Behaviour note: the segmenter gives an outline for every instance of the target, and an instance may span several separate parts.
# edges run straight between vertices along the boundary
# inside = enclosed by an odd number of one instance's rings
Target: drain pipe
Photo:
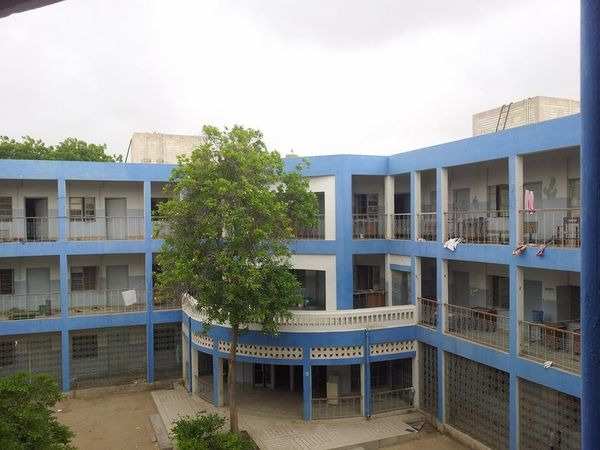
[[[600,2],[596,0],[581,0],[581,99],[582,123],[581,168],[582,194],[582,209],[581,284],[582,288],[581,303],[582,335],[582,395],[581,399],[582,445],[583,450],[594,450],[600,448],[600,392],[597,384],[600,379],[600,274],[598,270],[600,266],[600,88],[600,12]]]

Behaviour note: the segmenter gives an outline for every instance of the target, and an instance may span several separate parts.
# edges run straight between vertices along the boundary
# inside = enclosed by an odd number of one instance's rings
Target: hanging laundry
[[[535,212],[535,199],[534,192],[530,190],[525,190],[524,193],[524,209],[530,214],[534,214]]]
[[[527,245],[523,243],[521,243],[513,250],[512,254],[516,256],[521,256],[527,249]]]
[[[443,247],[453,252],[455,251],[458,245],[462,242],[462,238],[452,238],[448,240],[443,244]]]
[[[544,256],[544,252],[548,244],[546,242],[538,247],[538,252],[537,250],[536,256],[542,257]]]

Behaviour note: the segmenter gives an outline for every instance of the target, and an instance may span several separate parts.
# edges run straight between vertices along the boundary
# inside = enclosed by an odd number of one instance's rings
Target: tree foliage
[[[46,375],[21,373],[0,379],[0,448],[8,450],[50,450],[71,449],[70,442],[74,435],[67,426],[59,423],[53,415],[51,407],[63,397],[55,381]]]
[[[101,145],[84,142],[86,141],[70,137],[66,139],[55,146],[49,146],[40,140],[27,136],[23,137],[21,141],[9,138],[5,136],[0,136],[0,159],[54,160],[90,161],[105,162],[122,162],[122,155],[110,155],[106,154],[106,144]]]
[[[188,157],[182,157],[172,174],[170,186],[175,195],[173,199],[160,205],[160,215],[168,220],[170,232],[158,257],[161,270],[158,279],[160,295],[177,296],[187,292],[197,300],[199,309],[210,323],[229,323],[231,331],[231,348],[229,358],[229,400],[232,430],[237,431],[237,418],[235,398],[235,357],[239,335],[251,324],[260,324],[266,333],[276,333],[280,319],[289,316],[289,308],[301,302],[300,285],[291,271],[289,240],[293,238],[295,227],[307,227],[316,225],[318,208],[316,197],[308,188],[308,181],[301,173],[305,163],[300,163],[294,171],[286,172],[283,160],[277,152],[268,150],[259,131],[236,126],[230,129],[204,128],[204,142]]]
[[[237,433],[226,432],[222,431],[225,422],[224,418],[216,414],[212,414],[206,415],[198,414],[194,416],[183,417],[176,421],[172,431],[176,444],[177,450],[252,450],[256,448],[253,442]]]

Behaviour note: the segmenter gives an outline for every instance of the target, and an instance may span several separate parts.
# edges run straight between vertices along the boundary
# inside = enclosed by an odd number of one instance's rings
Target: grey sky
[[[540,95],[579,98],[579,2],[574,0],[363,0],[253,0],[233,1],[70,0],[0,20],[0,134],[16,137],[28,134],[54,143],[70,135],[108,145],[111,153],[124,153],[133,131],[158,131],[174,133],[199,133],[202,124],[227,125],[238,123],[263,130],[268,143],[286,154],[292,148],[301,155],[344,153],[390,154],[471,135],[471,114],[519,98]]]

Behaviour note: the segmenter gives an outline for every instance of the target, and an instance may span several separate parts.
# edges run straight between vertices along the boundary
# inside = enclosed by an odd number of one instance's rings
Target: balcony
[[[4,294],[0,295],[0,320],[19,320],[55,317],[60,315],[60,297],[59,293],[45,293],[43,294]]]
[[[420,325],[422,325],[433,328],[437,328],[437,316],[438,304],[437,300],[426,298],[417,298],[417,320]]]
[[[464,242],[476,244],[509,244],[509,238],[508,224],[509,218],[509,212],[507,211],[450,211],[445,213],[447,228],[447,239],[454,238],[462,238]]]
[[[560,247],[572,247],[576,248],[580,247],[581,243],[580,208],[555,208],[553,209],[538,209],[530,211],[522,210],[520,212],[522,223],[522,233],[523,241],[528,244],[544,244]]]
[[[563,325],[550,326],[543,324],[524,321],[519,321],[520,333],[520,344],[519,353],[523,356],[541,362],[551,361],[553,365],[562,369],[576,373],[580,373],[581,334],[578,321],[574,324],[576,328],[569,330]]]
[[[0,242],[41,242],[56,241],[58,237],[58,222],[56,216],[14,217],[0,216]]]
[[[445,304],[445,330],[448,334],[452,334],[469,340],[475,342],[508,352],[509,332],[509,317],[498,314],[494,308],[474,307],[467,307],[449,304]]]
[[[362,290],[354,291],[353,296],[353,308],[356,309],[367,308],[384,307],[386,304],[386,294],[385,290],[366,289],[368,290]]]
[[[406,240],[411,240],[411,213],[401,213],[399,214],[393,214],[392,219],[393,232],[392,237],[393,239]]]
[[[374,329],[415,325],[415,305],[400,306],[352,310],[320,311],[291,311],[291,317],[280,321],[279,332],[302,332],[339,331],[360,330],[368,326]],[[182,301],[182,308],[187,315],[200,322],[207,320],[196,308],[196,300],[187,295]],[[249,326],[253,330],[260,330],[260,324]]]
[[[422,212],[417,214],[417,239],[429,241],[437,241],[437,232],[436,228],[437,224],[436,213],[434,212]]]
[[[102,240],[144,240],[144,219],[143,214],[133,216],[87,217],[83,218],[79,217],[69,217],[69,239],[81,241]]]
[[[320,213],[317,217],[317,224],[312,227],[299,227],[296,231],[296,239],[305,240],[320,240],[325,239],[325,215]]]
[[[353,239],[385,239],[386,235],[386,214],[353,214]]]
[[[146,290],[126,290],[120,289],[118,290],[71,291],[69,294],[70,303],[69,310],[70,315],[87,315],[113,313],[121,313],[141,311],[146,309]],[[130,298],[126,292],[133,292],[133,298]],[[135,301],[130,303],[131,299]]]

